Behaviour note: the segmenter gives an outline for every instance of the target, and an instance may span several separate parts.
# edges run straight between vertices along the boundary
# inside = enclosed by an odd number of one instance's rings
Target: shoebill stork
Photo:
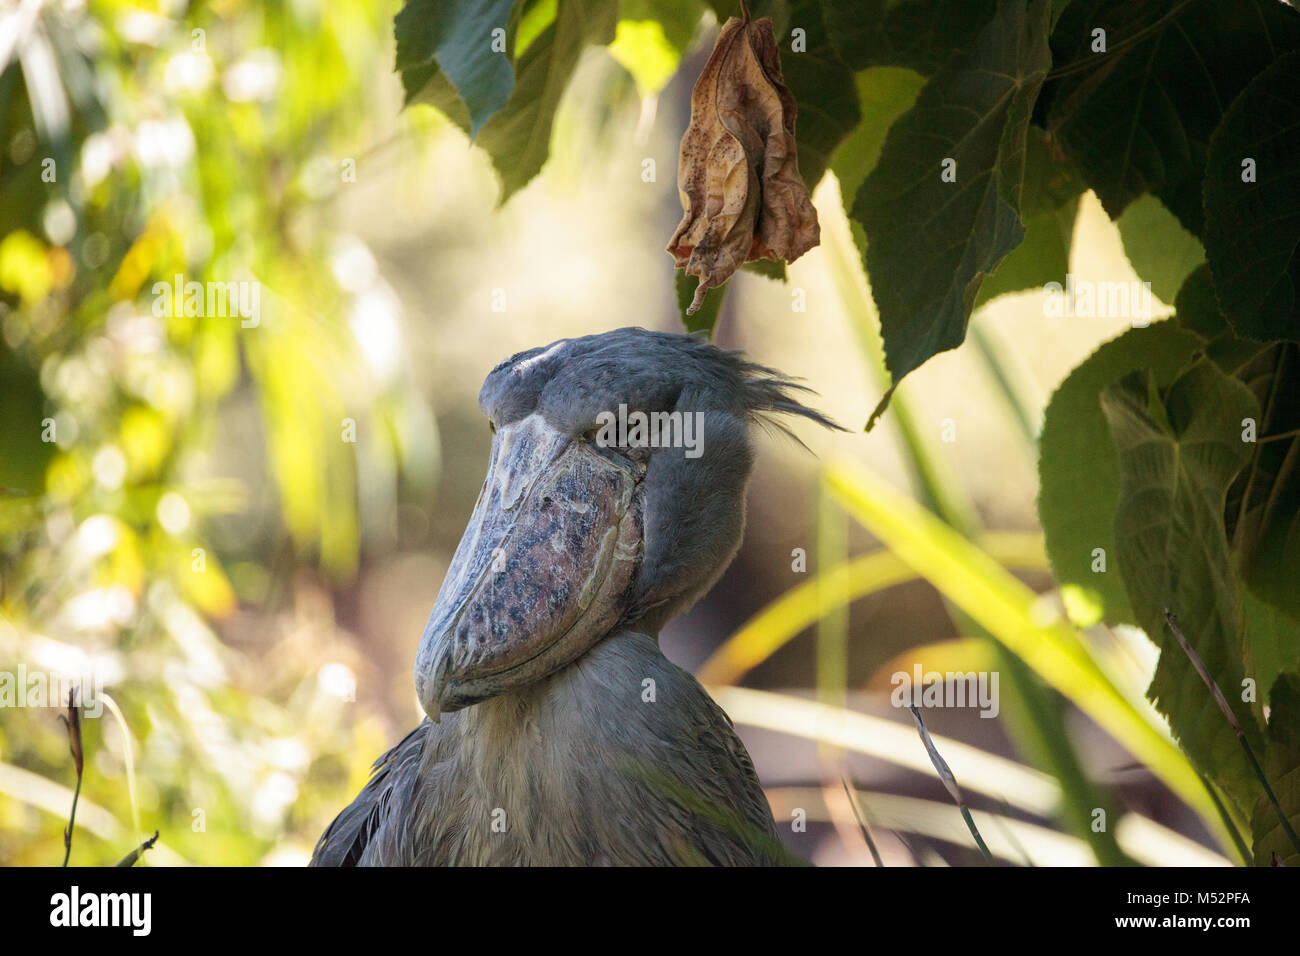
[[[518,353],[489,373],[478,399],[494,433],[486,481],[432,609],[415,658],[415,685],[426,719],[377,762],[370,782],[326,830],[315,849],[312,865],[603,864],[756,864],[776,862],[779,849],[773,818],[746,750],[727,717],[694,678],[661,655],[656,637],[667,621],[709,590],[737,551],[743,533],[745,491],[753,460],[752,426],[776,414],[798,415],[837,428],[795,397],[803,389],[781,374],[685,335],[624,329]]]

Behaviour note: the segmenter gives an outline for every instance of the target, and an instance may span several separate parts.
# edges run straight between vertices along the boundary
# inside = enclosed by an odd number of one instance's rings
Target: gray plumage
[[[694,678],[661,655],[656,637],[663,624],[709,589],[733,557],[743,535],[745,486],[752,466],[751,426],[774,413],[797,414],[837,427],[793,397],[801,388],[780,374],[688,336],[624,329],[513,355],[488,374],[479,403],[498,433],[485,490],[440,593],[417,657],[416,686],[430,716],[377,762],[372,780],[321,836],[312,865],[751,865],[783,861],[772,817],[748,755],[728,719]],[[601,416],[622,406],[647,412],[701,413],[703,453],[693,458],[683,447],[604,448],[591,437]],[[608,515],[601,550],[584,559],[596,513]],[[561,557],[582,564],[583,581],[554,581]],[[490,548],[505,559],[489,574],[479,553]]]

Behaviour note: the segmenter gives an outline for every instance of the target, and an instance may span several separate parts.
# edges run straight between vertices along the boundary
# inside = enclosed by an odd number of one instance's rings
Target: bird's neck
[[[657,715],[637,713],[647,692],[655,696],[657,680],[665,667],[677,670],[660,652],[656,635],[620,628],[607,635],[571,664],[528,686],[483,701],[456,714],[462,745],[477,764],[486,768],[521,757],[521,752],[549,751],[549,759],[564,760],[575,740],[589,739],[595,731],[605,732],[605,725],[630,726]]]

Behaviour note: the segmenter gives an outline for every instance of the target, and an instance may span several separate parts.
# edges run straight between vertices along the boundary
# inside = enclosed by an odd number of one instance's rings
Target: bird
[[[781,416],[798,416],[838,430],[835,422],[800,399],[811,390],[788,376],[692,335],[627,328],[557,342],[513,355],[489,372],[478,399],[493,435],[487,476],[417,647],[414,684],[425,719],[375,763],[369,783],[322,833],[311,866],[537,865],[778,865],[789,862],[749,754],[726,715],[694,677],[661,654],[657,637],[665,624],[712,588],[738,550],[744,531],[746,486],[754,463],[756,425],[790,431]]]

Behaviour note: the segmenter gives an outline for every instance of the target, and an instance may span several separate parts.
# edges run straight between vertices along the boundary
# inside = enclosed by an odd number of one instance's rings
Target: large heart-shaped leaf
[[[1204,250],[1199,240],[1186,229],[1157,197],[1147,194],[1129,205],[1116,223],[1129,261],[1140,278],[1151,283],[1152,292],[1165,303],[1172,303],[1188,277],[1205,259]]]
[[[881,318],[887,365],[895,384],[933,355],[961,344],[982,279],[1024,238],[1019,209],[1030,110],[1050,63],[1046,36],[1049,4],[1005,0],[968,51],[958,54],[928,81],[914,107],[891,127],[879,162],[856,197],[853,214],[867,234],[866,267]]]
[[[1300,348],[1292,343],[1276,343],[1258,352],[1238,373],[1256,397],[1261,410],[1252,460],[1228,494],[1226,524],[1242,560],[1241,571],[1246,582],[1260,598],[1296,617],[1300,631],[1300,518]]]
[[[1211,136],[1234,97],[1280,53],[1300,45],[1300,15],[1275,0],[1201,0],[1172,4],[1166,0],[1076,0],[1062,13],[1051,38],[1055,78],[1044,87],[1042,104],[1047,127],[1059,137],[1064,150],[1082,168],[1112,219],[1118,217],[1129,203],[1148,191],[1156,192],[1192,233],[1202,234],[1200,191]]]
[[[1300,165],[1295,161],[1300,152],[1300,51],[1283,57],[1258,76],[1233,102],[1211,142],[1205,182],[1206,248],[1220,305],[1238,335],[1261,340],[1288,339],[1300,342]]]
[[[830,163],[831,156],[841,141],[858,123],[861,118],[853,73],[843,62],[832,43],[823,17],[821,0],[794,0],[790,6],[788,38],[795,29],[803,30],[801,51],[796,51],[792,42],[780,41],[781,67],[785,82],[800,107],[795,130],[800,174],[810,191],[815,188]]]
[[[1243,439],[1241,420],[1258,415],[1258,405],[1247,387],[1202,358],[1176,379],[1162,398],[1148,371],[1131,373],[1102,392],[1102,405],[1117,452],[1121,491],[1114,521],[1117,559],[1136,619],[1162,650],[1148,695],[1168,720],[1184,751],[1224,789],[1242,817],[1249,818],[1260,789],[1234,731],[1165,623],[1166,610],[1173,612],[1184,635],[1224,693],[1234,715],[1257,752],[1262,745],[1258,721],[1239,691],[1246,673],[1242,658],[1242,607],[1222,520],[1227,487],[1251,457],[1251,445]]]
[[[1129,331],[1102,346],[1072,371],[1052,396],[1047,406],[1039,446],[1039,516],[1053,570],[1072,618],[1083,627],[1104,620],[1117,623],[1134,621],[1127,592],[1115,561],[1115,516],[1120,487],[1117,455],[1099,402],[1102,389],[1135,370],[1150,369],[1158,385],[1169,385],[1200,344],[1199,338],[1168,321]]]
[[[841,56],[855,71],[878,66],[902,66],[930,75],[942,67],[954,50],[970,45],[994,15],[997,8],[996,0],[846,0],[826,0],[826,15]]]
[[[895,121],[912,107],[925,83],[924,78],[908,68],[878,67],[861,71],[854,77],[862,117],[860,122],[838,146],[831,161],[831,167],[839,181],[846,212],[850,210],[858,190],[865,179],[876,166],[888,132]]]
[[[981,286],[976,301],[976,307],[1000,295],[1043,286],[1051,282],[1066,284],[1074,229],[1080,196],[1087,188],[1077,172],[1059,153],[1041,130],[1031,127],[1026,142],[1025,172],[1020,205],[1026,233],[1021,244],[1008,254]]]

